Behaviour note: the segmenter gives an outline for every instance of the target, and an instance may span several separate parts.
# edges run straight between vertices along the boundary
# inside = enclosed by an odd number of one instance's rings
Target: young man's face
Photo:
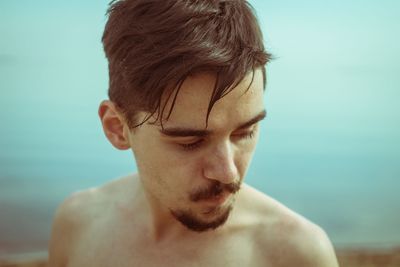
[[[202,231],[218,227],[225,222],[233,205],[234,193],[238,191],[254,151],[258,136],[258,123],[265,115],[263,99],[263,82],[261,70],[257,69],[254,74],[254,79],[248,91],[246,91],[251,81],[252,72],[230,93],[216,102],[209,116],[208,125],[206,129],[206,114],[215,81],[214,75],[204,73],[188,77],[183,84],[170,117],[163,124],[163,129],[159,123],[153,124],[147,122],[129,133],[129,138],[136,160],[141,180],[152,204],[161,212],[169,212],[178,220],[190,229],[197,231]]]

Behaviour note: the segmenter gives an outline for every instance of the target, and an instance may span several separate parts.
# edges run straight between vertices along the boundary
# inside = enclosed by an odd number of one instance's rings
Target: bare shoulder
[[[92,198],[93,190],[94,189],[75,193],[68,197],[58,208],[54,217],[50,242],[49,247],[49,266],[53,267],[60,266],[67,266],[69,257],[73,253],[72,251],[75,243],[80,234],[84,229],[89,217],[88,200]]]
[[[245,186],[243,194],[243,205],[249,205],[246,210],[252,212],[252,217],[257,219],[258,222],[255,228],[255,240],[260,250],[261,257],[265,257],[265,261],[274,266],[279,266],[336,267],[338,265],[334,250],[330,240],[325,232],[322,228],[296,213],[277,201],[261,192],[249,186]]]
[[[54,216],[51,237],[49,247],[49,266],[53,267],[60,266],[67,266],[70,258],[74,253],[74,249],[87,229],[97,222],[99,217],[105,217],[104,211],[107,210],[107,205],[111,205],[109,199],[112,199],[113,195],[118,195],[118,191],[122,190],[119,188],[124,188],[124,182],[125,184],[128,177],[115,180],[100,187],[92,188],[82,191],[76,192],[67,197],[58,208]]]

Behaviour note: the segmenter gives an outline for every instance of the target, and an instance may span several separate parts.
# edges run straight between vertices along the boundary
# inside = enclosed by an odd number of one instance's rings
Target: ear
[[[128,127],[125,122],[122,115],[118,111],[114,103],[108,100],[103,100],[100,105],[98,112],[100,119],[102,123],[104,133],[112,145],[118,149],[125,150],[130,148],[129,137],[124,134],[124,128]]]

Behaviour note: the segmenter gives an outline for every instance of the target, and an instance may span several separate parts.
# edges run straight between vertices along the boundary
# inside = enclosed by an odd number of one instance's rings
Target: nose
[[[238,171],[237,167],[235,163],[235,152],[233,147],[229,142],[225,142],[212,149],[205,160],[206,163],[204,167],[203,172],[205,178],[218,181],[224,184],[229,184],[234,182],[239,179]]]

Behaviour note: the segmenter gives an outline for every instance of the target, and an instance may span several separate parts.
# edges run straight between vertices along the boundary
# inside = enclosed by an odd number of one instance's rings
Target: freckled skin
[[[231,92],[216,103],[210,114],[207,130],[211,132],[204,136],[192,136],[174,137],[162,134],[160,125],[147,123],[135,130],[130,130],[121,116],[110,101],[104,101],[100,106],[99,112],[107,138],[116,148],[133,150],[139,173],[118,179],[100,187],[77,193],[68,198],[59,208],[55,218],[49,252],[51,266],[163,266],[167,263],[174,266],[338,266],[332,246],[326,235],[320,228],[266,195],[247,185],[243,181],[259,136],[258,122],[244,128],[238,127],[258,116],[265,109],[263,101],[264,96],[261,71],[256,69],[253,82],[247,91],[251,78],[251,73]],[[187,129],[204,130],[206,126],[205,117],[215,78],[211,73],[199,73],[188,78],[183,84],[171,116],[162,124],[165,129]],[[195,201],[190,196],[217,183],[222,185],[241,184],[241,189],[235,193],[224,192],[222,200],[204,201]],[[198,232],[188,229],[173,213],[184,213],[197,223],[206,224],[217,221],[224,214],[229,214],[226,221],[213,230]],[[142,112],[140,116],[148,115]]]

